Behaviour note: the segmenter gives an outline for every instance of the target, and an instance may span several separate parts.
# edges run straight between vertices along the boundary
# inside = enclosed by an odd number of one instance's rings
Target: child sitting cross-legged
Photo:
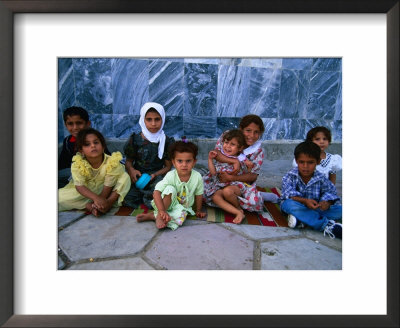
[[[154,213],[137,214],[137,222],[153,220],[156,224],[156,228],[161,229],[167,227],[174,230],[181,226],[185,220],[188,213],[204,219],[206,213],[201,212],[203,189],[203,182],[200,173],[194,170],[198,149],[196,145],[190,142],[184,141],[179,141],[172,144],[169,150],[169,154],[175,169],[167,173],[162,181],[158,182],[155,188],[153,195],[152,207],[154,208]],[[195,212],[191,209],[195,203]]]
[[[315,230],[321,231],[333,238],[342,238],[342,225],[334,221],[342,219],[342,207],[340,204],[340,199],[336,193],[336,189],[332,182],[328,180],[324,174],[316,170],[316,166],[320,163],[320,147],[313,142],[309,141],[305,141],[295,147],[294,154],[297,166],[289,171],[282,179],[282,193],[280,199],[280,206],[282,211],[288,214],[288,225],[291,228],[304,224]]]
[[[130,188],[131,182],[128,174],[125,172],[124,167],[120,162],[122,156],[120,152],[115,152],[110,156],[104,153],[106,147],[106,143],[102,134],[98,131],[91,128],[80,130],[77,136],[77,148],[79,152],[72,158],[72,163],[71,167],[72,179],[66,186],[58,190],[59,196],[58,207],[59,211],[64,211],[74,209],[85,209],[97,217],[109,211],[112,207],[121,206],[123,200]]]

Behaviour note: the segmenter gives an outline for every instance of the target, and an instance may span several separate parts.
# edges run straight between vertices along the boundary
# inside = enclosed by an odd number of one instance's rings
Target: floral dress
[[[58,211],[64,211],[74,209],[85,209],[86,204],[92,201],[82,195],[76,190],[75,186],[85,186],[94,193],[100,194],[104,186],[113,187],[113,191],[117,192],[119,196],[118,200],[112,206],[121,206],[123,199],[130,189],[131,181],[123,166],[120,162],[122,156],[120,152],[114,152],[111,156],[104,153],[104,160],[98,169],[93,168],[87,160],[79,153],[74,156],[72,160],[71,170],[72,178],[68,184],[59,190]]]
[[[244,182],[235,181],[233,182],[223,183],[218,180],[217,176],[213,176],[209,173],[203,176],[204,188],[204,199],[208,205],[218,207],[212,201],[212,195],[218,190],[230,185],[234,185],[239,187],[241,194],[238,198],[241,208],[251,212],[261,212],[263,209],[263,199],[256,187],[256,182],[251,185]],[[238,176],[245,173],[252,173],[259,174],[263,162],[264,154],[262,148],[258,148],[254,153],[245,156],[253,163],[253,167],[249,170],[244,162],[240,162],[241,166]],[[217,173],[222,172],[229,172],[233,170],[233,165],[225,163],[216,162],[215,164]],[[217,141],[215,149],[222,151],[222,146],[223,134]]]

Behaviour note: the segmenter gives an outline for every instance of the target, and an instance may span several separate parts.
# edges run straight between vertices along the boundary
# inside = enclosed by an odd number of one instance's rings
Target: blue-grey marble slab
[[[341,71],[342,69],[342,59],[340,58],[313,58],[312,70],[321,71]]]
[[[111,59],[112,84],[113,94],[113,114],[121,114],[140,115],[140,110],[143,104],[147,102],[149,98],[149,93],[148,82],[149,78],[148,65],[148,60],[124,59]]]
[[[342,74],[340,73],[339,83],[339,87],[338,94],[336,101],[336,105],[334,119],[337,120],[342,120]]]
[[[58,77],[59,81],[63,79],[66,74],[69,74],[69,71],[72,70],[72,58],[58,58]]]
[[[183,125],[184,135],[188,138],[216,138],[216,128],[217,118],[214,116],[183,116]]]
[[[113,122],[113,115],[111,114],[90,114],[91,127],[92,127],[102,133],[102,135],[106,138],[110,138],[114,137]]]
[[[308,103],[306,118],[311,119],[317,119],[321,118],[328,119],[333,119],[335,114],[336,106],[336,100],[340,89],[341,79],[341,74],[338,72],[326,72],[314,71],[311,73]]]
[[[165,134],[170,137],[172,137],[176,139],[176,140],[180,140],[185,134],[184,135],[183,121],[183,117],[181,116],[166,116],[166,121],[163,129]]]
[[[220,64],[220,59],[218,58],[185,58],[184,61],[185,63],[189,63],[206,64],[212,64],[216,65]]]
[[[181,58],[177,57],[159,57],[157,58],[149,58],[152,60],[168,61],[175,62],[179,62],[183,63],[185,59],[182,56]]]
[[[285,69],[304,70],[311,70],[312,65],[313,63],[313,59],[311,58],[283,58],[282,64],[282,68]]]
[[[250,85],[250,74],[251,68],[247,67],[231,66],[220,65],[218,73],[217,102],[217,113],[218,117],[233,117],[245,115],[249,111],[248,105]]]
[[[235,64],[242,66],[255,67],[266,68],[277,69],[282,68],[282,59],[280,58],[244,58],[236,60]]]
[[[279,106],[279,111],[278,116],[280,119],[291,118],[298,118],[304,116],[304,110],[307,105],[309,85],[310,83],[310,71],[302,70],[291,70],[283,69],[282,73],[280,89]]]
[[[239,128],[239,124],[241,117],[217,117],[217,124],[216,135],[215,137],[217,138],[222,135],[225,131]]]
[[[61,111],[58,111],[58,139],[58,143],[61,143],[66,135],[65,134],[64,128],[65,128],[64,122],[63,120],[63,116]]]
[[[111,60],[102,58],[74,58],[73,60],[75,84],[76,105],[83,107],[90,113],[105,114],[111,114],[112,112],[113,96],[111,70]]]
[[[332,126],[333,124],[333,131],[331,131],[332,135],[332,140],[335,141],[342,141],[342,120],[334,120]]]
[[[151,60],[149,63],[149,101],[160,103],[164,107],[166,115],[178,116],[183,114],[184,92],[184,64],[180,62],[176,62],[160,60]]]
[[[184,116],[217,116],[217,92],[218,70],[218,65],[200,64],[193,64],[189,63],[185,65],[185,93],[184,112]]]
[[[114,114],[113,117],[113,133],[115,138],[128,138],[132,133],[141,131],[140,125],[138,124],[140,116],[138,115],[132,115]]]
[[[261,117],[276,118],[278,115],[278,110],[280,89],[281,75],[282,69],[256,68],[251,68],[251,74],[248,112],[258,115]]]
[[[67,130],[66,130],[64,126],[63,115],[64,110],[74,105],[75,100],[74,83],[72,65],[70,70],[68,70],[69,73],[64,74],[63,79],[59,80],[58,97],[58,105],[59,121],[58,125],[59,131],[58,136],[59,134],[59,139],[69,134]]]

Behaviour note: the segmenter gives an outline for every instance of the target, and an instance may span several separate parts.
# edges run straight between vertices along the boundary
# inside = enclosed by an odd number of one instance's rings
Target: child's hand
[[[136,170],[133,168],[132,168],[128,170],[128,173],[130,177],[132,182],[135,183],[137,182],[138,178],[139,177],[141,176],[141,172],[137,170]]]
[[[106,199],[102,197],[98,196],[94,201],[94,204],[95,208],[103,212],[107,207],[108,203]]]
[[[157,219],[158,218],[162,219],[165,223],[169,222],[171,219],[171,218],[166,211],[159,211],[157,215]]]
[[[218,178],[220,182],[225,183],[233,181],[232,176],[233,175],[226,173],[228,172],[222,172],[218,174]]]
[[[327,201],[321,201],[319,204],[320,209],[324,211],[329,209],[331,204]]]
[[[216,158],[217,154],[217,152],[213,150],[212,149],[209,153],[209,159],[213,159]]]
[[[248,169],[252,169],[254,167],[254,163],[247,159],[244,161],[244,162],[246,166]]]
[[[206,213],[205,212],[197,211],[196,212],[196,217],[200,218],[204,218],[206,215]]]
[[[312,209],[316,209],[320,206],[318,202],[312,199],[307,199],[305,200],[305,204],[308,208]]]
[[[235,175],[239,172],[240,168],[240,164],[239,160],[235,160],[235,162],[231,165],[233,165],[233,169],[230,173],[230,174]]]

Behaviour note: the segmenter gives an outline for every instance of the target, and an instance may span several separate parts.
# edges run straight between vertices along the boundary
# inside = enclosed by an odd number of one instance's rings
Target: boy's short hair
[[[296,146],[294,152],[294,156],[296,160],[297,160],[300,155],[300,154],[304,154],[316,159],[318,164],[320,160],[320,156],[321,150],[319,146],[313,142],[309,141],[304,141]]]
[[[234,137],[238,141],[239,147],[242,147],[246,146],[245,138],[243,133],[241,130],[237,129],[232,129],[234,130],[230,130],[225,133],[224,134],[222,140],[225,141],[225,140],[229,141],[233,139]]]
[[[330,144],[331,142],[331,133],[329,129],[323,126],[317,126],[308,131],[306,138],[306,141],[312,141],[314,137],[315,137],[317,133],[322,132],[328,140]]]
[[[175,154],[176,152],[183,153],[185,152],[194,154],[193,155],[193,159],[194,157],[195,161],[198,153],[198,149],[197,145],[191,142],[184,140],[186,141],[177,141],[172,144],[169,148],[169,155],[170,159],[174,159],[175,158]]]
[[[259,126],[261,134],[262,133],[264,133],[265,129],[264,124],[262,120],[258,115],[250,114],[242,117],[239,123],[239,126],[242,130],[252,123],[253,123]]]
[[[86,122],[90,121],[89,120],[89,116],[88,113],[84,108],[76,106],[72,106],[64,110],[63,115],[64,123],[67,120],[68,116],[78,115],[79,116]]]
[[[76,146],[78,150],[81,150],[85,143],[86,137],[87,135],[92,134],[96,135],[100,141],[104,149],[106,148],[106,142],[104,136],[98,131],[92,128],[86,128],[79,131],[79,132],[76,139]]]

